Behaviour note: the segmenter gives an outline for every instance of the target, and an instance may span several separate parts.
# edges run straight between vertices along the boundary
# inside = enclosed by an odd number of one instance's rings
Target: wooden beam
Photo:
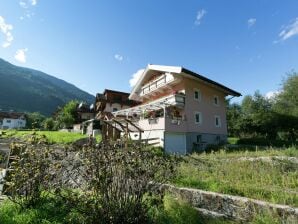
[[[140,132],[144,132],[143,129],[142,129],[136,125],[131,121],[127,119],[125,119],[129,124],[133,126]]]

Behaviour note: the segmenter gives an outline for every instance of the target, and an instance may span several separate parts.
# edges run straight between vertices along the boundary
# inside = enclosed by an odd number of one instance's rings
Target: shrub
[[[10,199],[20,205],[23,209],[34,208],[42,202],[44,197],[51,195],[60,200],[69,209],[77,211],[81,216],[86,218],[86,222],[91,223],[142,223],[149,222],[148,211],[151,207],[158,206],[162,203],[163,194],[160,189],[160,185],[173,177],[175,173],[175,169],[177,161],[175,157],[168,156],[164,154],[153,152],[148,149],[135,145],[128,149],[118,148],[107,143],[102,143],[95,146],[94,143],[87,144],[77,150],[69,147],[64,149],[50,147],[40,140],[33,138],[30,144],[15,144],[13,147],[13,154],[17,155],[16,160],[10,165],[13,169],[8,177],[9,181],[6,190]]]

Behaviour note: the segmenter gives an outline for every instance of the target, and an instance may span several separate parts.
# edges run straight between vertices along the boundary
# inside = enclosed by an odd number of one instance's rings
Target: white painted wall
[[[2,122],[2,127],[0,128],[7,129],[13,129],[24,128],[26,125],[26,120],[22,119],[18,119],[4,118]]]
[[[118,103],[107,103],[104,111],[107,112],[113,112],[113,108],[117,109],[117,111],[119,110],[126,109],[130,108],[130,106],[124,105],[120,106],[122,105]]]
[[[154,146],[159,146],[164,147],[164,130],[151,130],[149,131],[144,131],[142,134],[142,139],[148,139],[155,138],[159,138],[159,144]],[[139,138],[139,133],[135,132],[136,133],[130,133],[132,139],[134,140],[138,140]],[[153,141],[149,141],[149,143],[156,143],[158,140],[151,140]]]
[[[185,133],[177,133],[165,132],[164,137],[164,148],[166,152],[170,153],[174,153],[182,155],[185,155],[186,153],[186,139],[187,139]]]

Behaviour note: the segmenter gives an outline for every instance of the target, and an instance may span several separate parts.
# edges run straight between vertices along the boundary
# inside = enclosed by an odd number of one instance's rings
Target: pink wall
[[[187,78],[183,78],[182,81],[161,93],[157,93],[155,96],[151,96],[150,99],[144,100],[143,104],[145,104],[165,96],[174,94],[172,92],[178,91],[185,90],[186,95],[185,106],[185,119],[180,125],[172,124],[170,118],[166,117],[164,126],[166,131],[175,132],[197,132],[215,134],[222,134],[226,135],[227,131],[226,114],[225,95],[224,93],[202,82],[193,79]],[[195,124],[195,118],[194,111],[201,112],[202,116],[202,124]],[[201,93],[201,101],[197,102],[194,98],[194,89],[199,89]],[[221,127],[215,127],[215,116],[219,116],[221,121]],[[219,106],[214,105],[213,97],[216,95],[219,99]],[[158,127],[161,128],[160,121]],[[148,128],[146,124],[146,128]]]
[[[191,79],[184,79],[186,94],[186,102],[185,109],[187,124],[187,132],[197,132],[217,134],[227,134],[226,113],[225,95],[220,91],[214,88],[208,86],[204,83]],[[202,112],[202,124],[195,124],[195,118],[194,111]],[[201,91],[201,101],[199,102],[194,99],[194,91],[195,87]],[[220,116],[221,122],[221,127],[215,127],[215,115]],[[214,95],[217,95],[219,99],[219,106],[214,105],[213,100]]]
[[[197,132],[215,134],[227,134],[226,111],[225,94],[220,91],[216,89],[206,85],[205,83],[194,80],[195,79],[184,78],[182,82],[172,87],[172,90],[168,92],[168,95],[172,94],[173,91],[180,90],[185,90],[186,95],[184,113],[186,118],[179,125],[171,123],[171,119],[167,117],[165,121],[165,130],[173,132]],[[202,124],[195,124],[195,116],[194,112],[201,112],[202,118]],[[194,89],[199,89],[201,93],[201,101],[196,101],[194,98]],[[221,126],[216,128],[215,123],[215,116],[219,116],[221,121]],[[213,100],[214,96],[218,96],[219,102],[218,106],[214,105],[214,101]]]

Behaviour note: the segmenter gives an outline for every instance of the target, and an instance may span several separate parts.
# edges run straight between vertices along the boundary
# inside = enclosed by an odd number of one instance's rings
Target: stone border
[[[249,198],[224,194],[201,190],[188,188],[179,188],[172,185],[163,185],[163,189],[168,191],[178,197],[180,197],[184,200],[189,203],[199,211],[202,210],[207,214],[219,216],[229,219],[241,221],[249,221],[253,219],[255,215],[264,212],[271,212],[279,216],[283,221],[292,220],[298,220],[298,208],[292,207],[285,205],[275,204]]]

